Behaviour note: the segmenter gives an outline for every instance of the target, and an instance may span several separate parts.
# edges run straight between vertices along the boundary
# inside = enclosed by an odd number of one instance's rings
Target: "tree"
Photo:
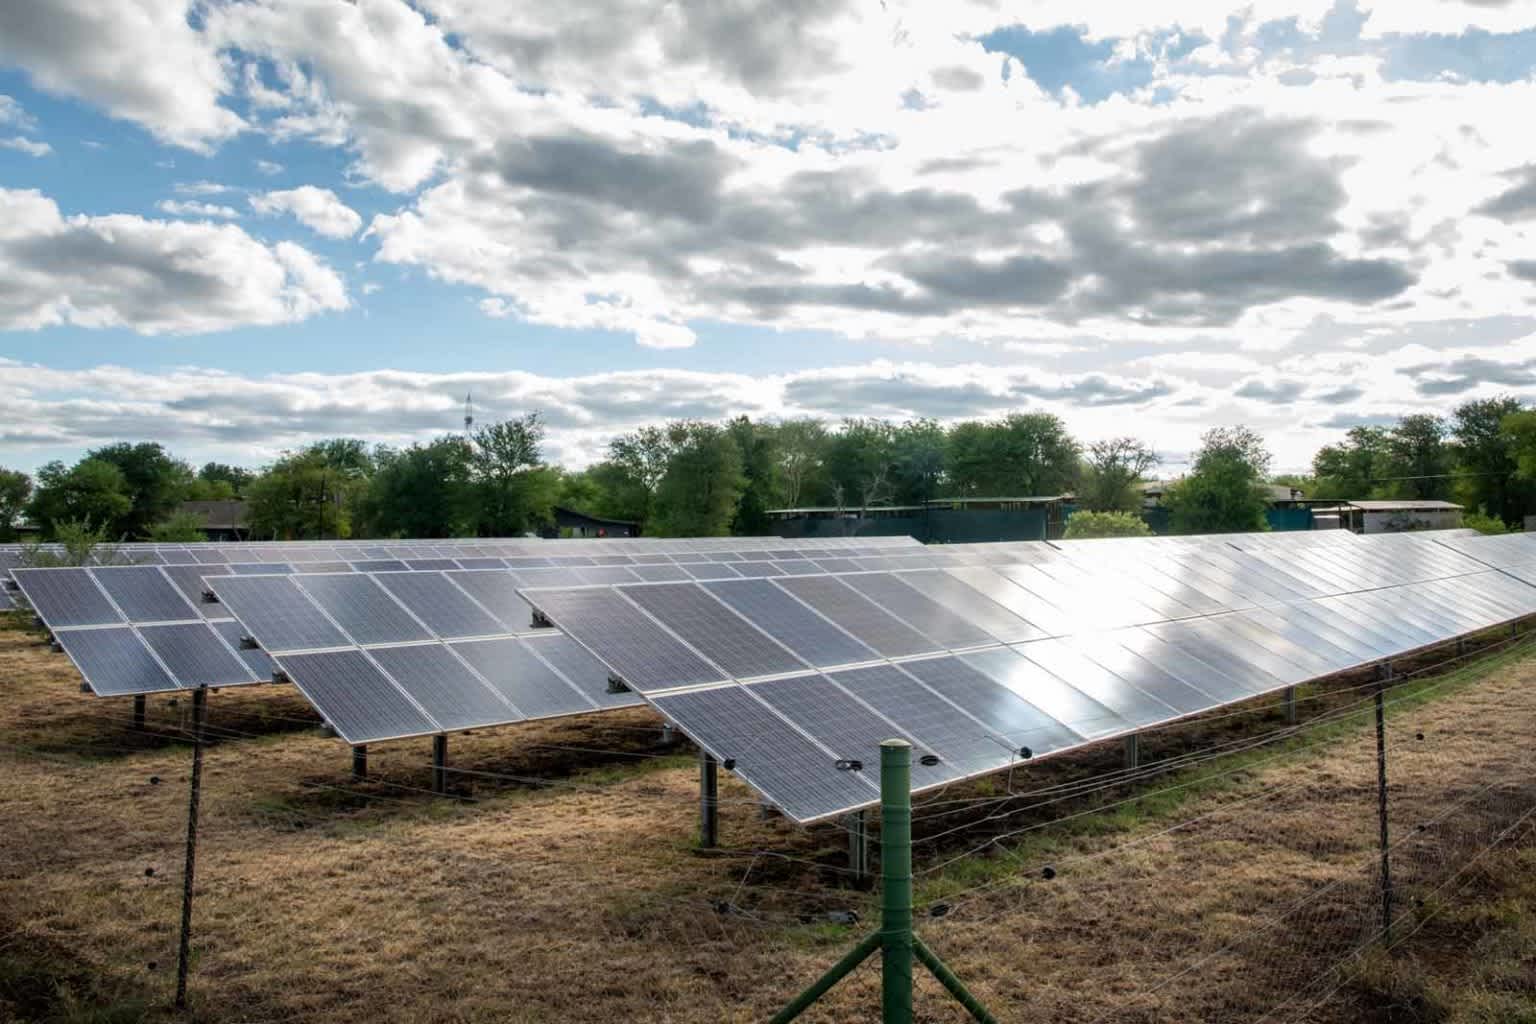
[[[1393,497],[1421,500],[1446,500],[1451,492],[1452,453],[1446,443],[1447,425],[1441,417],[1427,414],[1412,414],[1401,418],[1388,434],[1387,445],[1391,457],[1390,476],[1397,479],[1388,481]]]
[[[24,472],[0,468],[0,542],[12,542],[16,537],[16,527],[32,492],[32,481]]]
[[[1063,537],[1068,540],[1091,538],[1149,536],[1152,531],[1148,525],[1139,515],[1122,511],[1076,511],[1070,515]]]
[[[890,435],[891,481],[894,503],[900,505],[921,505],[938,497],[944,475],[948,442],[946,430],[933,419],[921,418],[897,425]]]
[[[57,537],[64,524],[78,524],[85,528],[101,532],[103,537],[122,536],[115,532],[117,525],[133,510],[126,480],[118,466],[102,460],[85,459],[66,469],[62,462],[54,461],[39,468],[35,490],[28,505],[28,514],[39,526],[45,538]]]
[[[1536,511],[1536,481],[1519,477],[1519,466],[1514,448],[1515,440],[1504,428],[1506,418],[1524,411],[1519,401],[1509,396],[1470,401],[1454,409],[1450,428],[1458,473],[1454,492],[1458,501],[1468,508],[1480,508],[1511,526],[1519,525],[1527,511]]]
[[[777,458],[780,490],[775,503],[781,507],[800,507],[804,501],[814,505],[825,489],[823,469],[830,435],[823,420],[812,418],[784,420],[773,428],[775,454]]]
[[[1077,494],[1078,505],[1095,512],[1136,512],[1142,507],[1142,496],[1135,486],[1160,460],[1154,450],[1140,441],[1128,436],[1090,444],[1082,469]]]
[[[1486,535],[1500,535],[1508,532],[1508,528],[1502,519],[1484,514],[1481,510],[1466,511],[1462,518],[1462,526]]]
[[[114,465],[121,471],[130,508],[109,525],[111,536],[139,538],[148,536],[151,527],[171,514],[184,499],[192,477],[192,469],[184,462],[174,458],[159,443],[147,442],[132,444],[124,442],[100,447],[87,452],[85,458]]]
[[[159,543],[183,543],[205,541],[207,537],[202,528],[202,518],[192,513],[178,510],[166,519],[152,526],[149,535],[150,540]]]
[[[727,429],[740,454],[743,480],[743,487],[730,526],[731,534],[741,536],[760,536],[770,533],[770,522],[766,514],[778,492],[778,464],[773,432],[753,423],[744,415],[731,421]]]
[[[399,450],[385,450],[378,453],[377,468],[359,501],[360,517],[368,533],[373,536],[425,538],[459,536],[473,533],[478,514],[472,448],[461,437],[449,435],[424,445],[415,444]]]
[[[351,535],[356,504],[367,489],[368,475],[375,467],[375,459],[361,440],[339,439],[319,442],[297,452],[288,452],[246,487],[247,517],[253,537],[276,539],[312,539],[345,538]]]
[[[1004,497],[1059,495],[1071,490],[1077,474],[1079,447],[1059,417],[1046,413],[1017,413],[995,421],[971,421],[956,425],[950,432],[947,470],[951,489],[957,496]]]
[[[481,428],[474,434],[470,466],[474,480],[474,531],[482,536],[519,536],[551,521],[553,510],[561,485],[559,471],[544,465],[541,448],[546,431],[536,412],[520,418],[501,422]]]
[[[1510,453],[1514,459],[1516,476],[1523,481],[1536,481],[1536,410],[1524,410],[1506,415],[1501,422],[1501,432],[1507,442]]]
[[[894,496],[892,473],[895,457],[895,428],[889,421],[871,418],[850,418],[843,421],[839,430],[829,437],[823,461],[829,484],[829,499],[839,508],[863,508],[892,504]]]
[[[1385,427],[1357,426],[1348,431],[1343,442],[1322,447],[1313,457],[1313,470],[1317,481],[1312,497],[1341,500],[1364,499],[1381,496],[1377,481],[1384,477],[1397,475],[1393,469],[1393,452],[1390,437]]]
[[[257,475],[245,468],[216,462],[210,462],[203,465],[197,475],[197,480],[208,485],[227,485],[231,495],[237,497],[243,494],[244,489]]]
[[[718,425],[695,421],[684,421],[668,425],[667,436],[671,454],[655,494],[654,532],[663,536],[724,536],[730,525],[746,482],[739,448],[729,433]]]
[[[1172,526],[1177,533],[1197,533],[1264,530],[1267,526],[1265,515],[1267,496],[1263,483],[1267,475],[1270,455],[1261,437],[1248,427],[1214,428],[1205,433],[1189,474],[1169,488],[1163,501],[1169,506]]]

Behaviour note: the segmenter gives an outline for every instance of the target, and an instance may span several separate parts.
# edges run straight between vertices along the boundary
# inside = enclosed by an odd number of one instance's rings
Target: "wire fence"
[[[194,1014],[221,1019],[762,1021],[866,928],[874,902],[847,863],[848,830],[839,822],[804,830],[764,813],[746,787],[721,779],[721,851],[695,850],[698,778],[689,748],[662,745],[658,720],[640,710],[454,737],[445,798],[434,793],[427,741],[371,748],[367,779],[350,778],[348,755],[291,691],[267,688],[211,694],[207,705],[188,996]],[[1462,655],[1452,647],[1403,665],[1389,687],[1362,673],[1303,691],[1293,724],[1272,700],[1195,719],[1144,738],[1142,763],[1128,768],[1113,745],[917,798],[913,813],[920,933],[1002,1021],[1346,1021],[1383,1002],[1445,997],[1431,971],[1413,972],[1424,951],[1475,941],[1495,926],[1487,907],[1508,905],[1511,865],[1529,866],[1536,792],[1529,738],[1536,730],[1536,664],[1524,639],[1486,635]],[[61,1006],[160,1011],[175,993],[193,730],[190,696],[154,698],[140,730],[127,703],[76,696],[74,671],[13,622],[0,629],[0,681],[10,704],[0,743],[7,785],[0,788],[0,1016],[41,1017]],[[862,1019],[876,1002],[878,967],[864,965],[805,1020]],[[1381,691],[1390,912],[1383,868],[1375,709]],[[918,984],[925,1021],[963,1020],[928,981]]]

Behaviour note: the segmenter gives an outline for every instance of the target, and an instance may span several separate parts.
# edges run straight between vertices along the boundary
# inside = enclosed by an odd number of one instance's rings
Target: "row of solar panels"
[[[638,595],[636,586],[524,593],[541,611],[637,690],[663,715],[795,820],[810,822],[870,805],[878,798],[878,743],[892,736],[904,737],[937,761],[913,770],[917,792],[1002,769],[1018,761],[1137,731],[1358,666],[1364,666],[1536,613],[1536,589],[1486,567],[1474,573],[1331,596],[1292,598],[1250,608],[1104,629],[1085,626],[1065,635],[989,646],[975,644],[979,618],[965,611],[945,620],[926,619],[908,596],[882,591],[879,610],[852,578],[818,580],[813,606],[821,621],[809,624],[804,609],[777,596],[761,602],[720,601],[714,584],[673,584],[674,596]],[[835,669],[851,636],[879,658]],[[809,581],[776,579],[763,585],[782,589]],[[997,574],[1017,583],[1017,567],[998,567]],[[912,618],[891,614],[898,598]],[[1393,542],[1400,555],[1418,545]],[[864,771],[838,771],[855,761]]]
[[[811,557],[822,553],[867,554],[921,546],[911,537],[804,538],[791,541],[775,537],[667,539],[633,538],[606,540],[496,540],[471,538],[436,540],[279,542],[106,545],[99,550],[96,564],[355,563],[391,561],[464,559],[494,561],[510,559],[522,566],[632,564],[703,561],[717,555],[727,560],[751,552],[772,553],[766,557]],[[32,550],[24,545],[0,545],[0,571],[25,566]],[[38,550],[53,557],[67,553],[57,545],[42,545]]]
[[[1146,553],[1149,558],[1177,560],[1161,569],[1146,567],[1145,577],[1166,571],[1157,586],[1100,568],[1091,571],[1059,561],[1054,575],[1017,563],[1000,546],[976,545],[942,552],[1002,563],[995,571],[979,566],[896,572],[867,572],[580,588],[567,593],[605,626],[595,648],[627,685],[643,690],[726,679],[689,655],[695,647],[742,679],[869,664],[890,657],[910,657],[1070,635],[1083,629],[1160,622],[1249,608],[1323,592],[1266,565],[1229,562],[1223,552]],[[356,744],[427,733],[457,707],[471,706],[488,716],[461,727],[482,727],[517,720],[483,699],[486,682],[443,651],[428,673],[386,667],[378,651],[409,644],[449,647],[494,625],[473,614],[446,614],[431,639],[379,589],[326,605],[306,577],[209,577],[206,582],[344,738]],[[1332,582],[1332,592],[1370,589],[1402,579],[1436,578],[1483,568],[1432,545],[1393,555],[1395,576],[1379,561],[1331,566],[1335,573],[1353,572],[1352,580]],[[660,618],[684,645],[650,636],[650,622]],[[744,617],[772,628],[769,643],[749,627]],[[502,620],[516,617],[509,599]],[[387,590],[387,573],[373,582]]]

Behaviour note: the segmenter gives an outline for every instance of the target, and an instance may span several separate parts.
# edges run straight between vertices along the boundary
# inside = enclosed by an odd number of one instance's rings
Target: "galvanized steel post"
[[[354,745],[352,749],[352,761],[351,774],[353,779],[359,781],[366,780],[368,771],[367,764],[367,745]]]
[[[708,753],[701,751],[699,756],[700,766],[700,816],[699,847],[706,849],[715,848],[718,844],[718,769],[716,759]]]
[[[911,802],[910,796],[911,746],[904,740],[888,740],[881,743],[882,999],[883,1024],[910,1024],[912,1017],[912,970],[913,952],[912,929]]]
[[[132,728],[136,731],[144,730],[146,722],[146,710],[147,698],[143,693],[134,696],[133,703]]]
[[[844,826],[848,832],[849,852],[848,857],[850,870],[854,883],[860,887],[866,886],[870,879],[868,832],[866,811],[860,810],[847,815],[844,820]]]
[[[1133,733],[1124,737],[1124,765],[1127,770],[1133,770],[1139,768],[1140,760],[1140,754],[1139,733]]]
[[[1285,688],[1283,692],[1283,700],[1284,716],[1287,724],[1296,724],[1298,719],[1297,708],[1297,692],[1295,686]]]
[[[1386,680],[1391,677],[1391,666],[1389,662],[1382,676],[1378,679],[1375,697],[1375,719],[1377,762],[1379,835],[1379,862],[1383,939],[1389,944],[1392,919],[1393,891],[1390,868],[1387,777],[1387,763],[1385,737],[1384,695]]]
[[[203,753],[204,719],[207,687],[199,687],[192,694],[192,733],[193,753],[189,791],[189,804],[185,856],[182,911],[175,1002],[176,1009],[185,1009],[189,966],[195,862]]]

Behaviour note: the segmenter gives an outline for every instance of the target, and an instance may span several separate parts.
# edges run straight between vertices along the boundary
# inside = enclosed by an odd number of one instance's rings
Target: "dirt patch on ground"
[[[765,1019],[863,934],[874,905],[843,870],[847,834],[831,825],[805,831],[759,813],[747,788],[722,778],[722,855],[696,854],[696,768],[686,748],[661,749],[656,718],[641,710],[452,737],[454,800],[432,797],[427,741],[373,748],[368,782],[352,782],[346,746],[322,734],[310,709],[293,691],[267,687],[211,695],[198,862],[193,1006],[198,1019],[350,1021],[752,1021]],[[922,933],[1003,1020],[1355,1020],[1371,989],[1343,971],[1318,979],[1369,936],[1379,916],[1375,755],[1367,680],[1360,676],[1304,693],[1303,716],[1334,722],[1248,754],[1204,761],[1212,747],[1286,734],[1274,702],[1171,729],[1144,743],[1145,759],[1187,758],[1182,773],[1102,784],[1121,758],[1116,745],[924,798],[915,812]],[[81,695],[71,666],[24,631],[0,628],[0,758],[0,901],[9,935],[0,951],[0,995],[19,1018],[128,1019],[166,1014],[174,979],[189,761],[185,700],[152,699],[145,733],[131,730],[131,704]],[[1536,802],[1528,739],[1536,730],[1536,662],[1516,660],[1471,683],[1411,683],[1395,691],[1389,738],[1395,878],[1405,928],[1448,896],[1435,886]],[[867,1019],[878,998],[878,974],[862,968],[805,1020]],[[921,1020],[964,1020],[930,981],[920,984]],[[38,991],[60,978],[71,1000],[44,1008]],[[1440,699],[1411,706],[1407,694],[1427,684]]]

